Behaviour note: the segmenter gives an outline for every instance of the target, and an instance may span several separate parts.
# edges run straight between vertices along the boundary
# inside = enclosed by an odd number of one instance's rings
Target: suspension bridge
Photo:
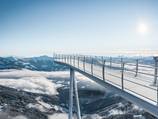
[[[62,65],[68,66],[70,69],[70,79],[69,100],[69,119],[73,119],[73,96],[75,97],[77,110],[77,119],[81,119],[81,115],[80,108],[78,93],[77,85],[75,77],[75,72],[78,72],[99,84],[107,88],[122,97],[130,102],[135,104],[137,105],[154,116],[158,118],[158,79],[157,81],[158,74],[157,76],[158,68],[158,57],[153,57],[153,63],[151,64],[144,64],[140,60],[136,59],[132,60],[132,59],[125,60],[124,58],[112,58],[91,56],[77,55],[67,55],[55,54],[54,57],[55,62]]]

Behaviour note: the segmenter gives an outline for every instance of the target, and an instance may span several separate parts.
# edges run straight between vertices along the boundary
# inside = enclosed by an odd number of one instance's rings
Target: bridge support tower
[[[70,68],[70,81],[69,96],[69,114],[68,119],[73,119],[73,104],[74,100],[73,102],[73,97],[75,97],[76,106],[77,112],[77,119],[81,119],[81,116],[80,107],[78,93],[77,82],[75,77],[75,73],[74,69]]]

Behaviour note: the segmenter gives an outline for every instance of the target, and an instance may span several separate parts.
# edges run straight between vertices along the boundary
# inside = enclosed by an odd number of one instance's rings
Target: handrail
[[[120,72],[120,77],[112,74],[111,75],[116,77],[120,79],[120,85],[122,90],[129,90],[149,99],[152,101],[154,100],[150,98],[149,98],[144,95],[134,91],[129,88],[127,88],[124,82],[125,81],[133,83],[142,87],[147,88],[154,91],[157,98],[156,102],[155,100],[153,101],[157,103],[158,106],[158,85],[157,88],[153,88],[153,87],[142,84],[128,79],[127,76],[125,79],[125,75],[126,71],[133,73],[131,74],[135,73],[133,77],[137,77],[141,75],[139,74],[144,74],[142,75],[153,77],[153,85],[155,85],[156,86],[158,82],[157,80],[158,74],[157,76],[158,64],[158,60],[155,60],[153,59],[155,63],[155,66],[143,64],[139,64],[139,59],[135,60],[135,64],[133,63],[124,62],[124,60],[122,57],[121,60],[115,61],[112,60],[112,57],[108,58],[110,59],[106,59],[103,57],[93,57],[82,55],[77,55],[79,56],[73,55],[57,55],[53,57],[55,58],[55,59],[60,61],[63,62],[67,63],[76,67],[83,70],[85,72],[87,71],[93,75],[101,77],[105,82],[106,80],[105,76],[109,74],[105,74],[105,70],[112,70],[114,71],[119,70]],[[95,71],[100,72],[100,75],[95,73],[94,70],[95,69]],[[99,70],[94,68],[98,66],[100,66],[97,68],[101,68]],[[145,67],[147,71],[141,70]],[[86,68],[86,64],[88,64],[91,66],[87,67]],[[133,67],[132,68],[132,69],[129,68]],[[153,73],[151,72],[152,70],[153,72]],[[77,67],[76,65],[77,62]],[[116,85],[116,82],[115,83]]]

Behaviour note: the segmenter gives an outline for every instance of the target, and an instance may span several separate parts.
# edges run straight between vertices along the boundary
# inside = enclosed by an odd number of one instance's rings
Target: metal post
[[[121,65],[123,61],[123,60],[122,56],[121,59]]]
[[[124,90],[124,62],[122,62],[121,71],[121,78],[122,90]]]
[[[63,54],[62,57],[62,62],[64,62],[63,59]]]
[[[55,59],[55,53],[53,51],[53,59]]]
[[[85,55],[83,58],[83,69],[85,72]]]
[[[122,70],[122,63],[124,62],[122,56],[121,58],[121,64],[120,62],[121,66],[120,66]]]
[[[137,58],[136,63],[136,68],[135,77],[137,77],[138,73],[138,65],[139,67],[138,63],[139,63]]]
[[[66,54],[66,63],[68,63],[68,58]]]
[[[60,60],[60,55],[57,55],[58,59],[59,62]]]
[[[110,57],[110,68],[112,68],[112,57]]]
[[[77,109],[77,118],[80,119],[81,119],[80,105],[79,100],[78,93],[77,82],[75,77],[74,75],[74,80],[73,78],[74,84],[73,82],[74,86],[74,90],[76,103]],[[74,74],[75,75],[75,71]]]
[[[67,64],[69,64],[69,56],[67,56]]]
[[[66,64],[66,56],[64,56],[65,62]]]
[[[93,76],[93,58],[90,59],[92,59],[91,64],[91,73]]]
[[[157,75],[158,71],[158,57],[154,57],[155,65],[154,78],[154,85],[156,85],[157,87],[157,105],[158,107],[158,79],[157,81],[158,73]]]
[[[74,55],[73,62],[74,67],[75,65],[75,57]]]
[[[103,63],[104,61],[104,57],[102,55],[101,60]]]
[[[154,85],[158,84],[157,83],[157,78],[158,74],[157,76],[158,68],[158,57],[154,57],[155,66],[154,71]]]
[[[158,83],[157,85],[157,107],[158,105]]]
[[[70,56],[68,54],[68,65],[70,62]]]
[[[78,69],[79,67],[79,55],[78,57]]]
[[[70,63],[72,66],[72,56],[70,56]]]
[[[71,67],[70,70],[70,82],[69,95],[69,114],[68,119],[72,119],[73,115],[73,85],[74,75],[74,71]]]
[[[105,81],[105,62],[107,61],[103,60],[102,71],[103,80]]]

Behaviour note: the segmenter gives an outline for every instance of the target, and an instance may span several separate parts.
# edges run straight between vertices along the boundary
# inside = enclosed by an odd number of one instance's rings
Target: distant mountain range
[[[41,71],[54,71],[67,70],[68,68],[68,67],[60,65],[55,63],[53,57],[45,56],[41,56],[37,57],[24,58],[12,57],[0,57],[0,70],[3,69],[25,69]],[[135,60],[138,59],[139,59],[139,63],[149,65],[153,65],[154,63],[153,57],[124,57],[124,61],[128,63],[131,62],[135,63]],[[120,61],[120,57],[113,57],[113,61]]]
[[[69,69],[65,66],[63,66],[55,63],[53,58],[52,57],[44,56],[40,56],[38,57],[25,58],[9,57],[0,57],[0,69],[27,69],[41,71],[57,71]]]

